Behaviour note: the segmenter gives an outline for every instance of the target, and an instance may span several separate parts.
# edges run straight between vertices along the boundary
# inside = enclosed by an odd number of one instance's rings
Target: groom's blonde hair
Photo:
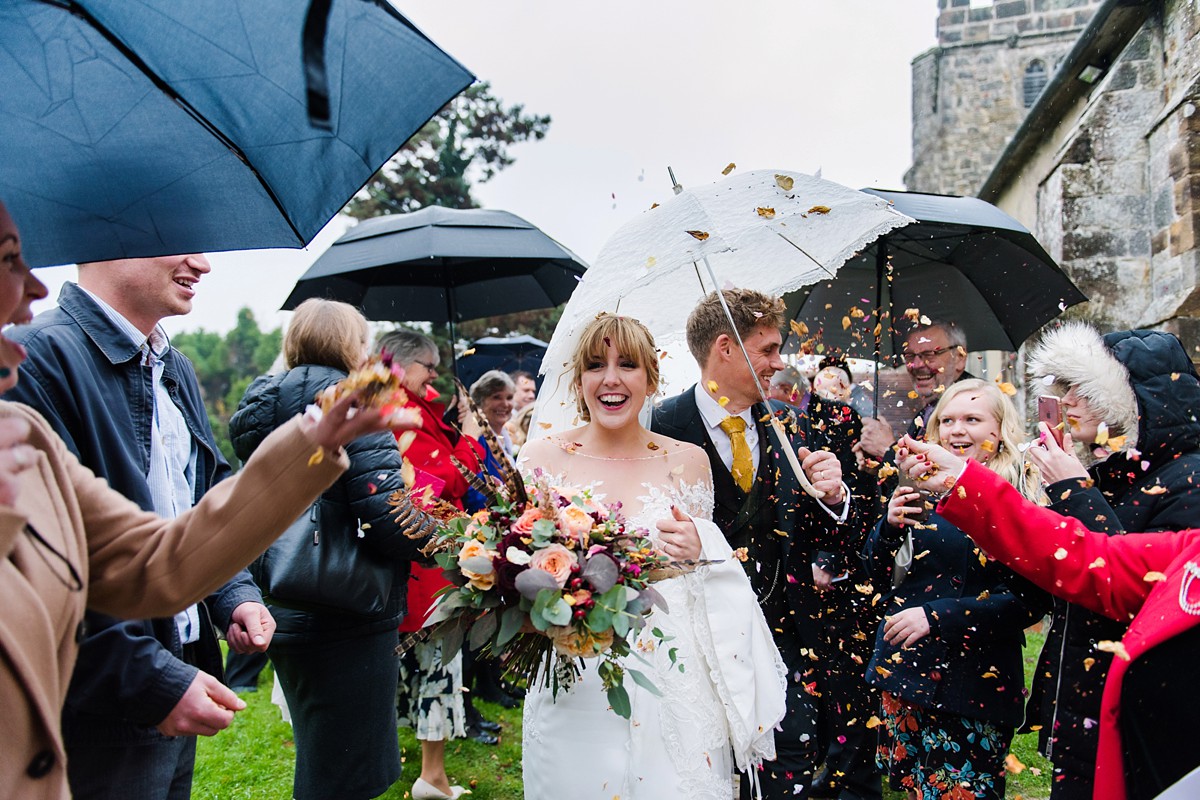
[[[607,358],[608,348],[613,347],[621,354],[646,370],[648,387],[651,393],[657,392],[660,376],[658,354],[653,338],[648,329],[639,321],[631,317],[617,316],[604,312],[586,326],[581,334],[570,364],[571,391],[575,398],[579,417],[586,422],[590,422],[590,415],[581,392],[582,378],[589,362],[598,359],[603,360]]]

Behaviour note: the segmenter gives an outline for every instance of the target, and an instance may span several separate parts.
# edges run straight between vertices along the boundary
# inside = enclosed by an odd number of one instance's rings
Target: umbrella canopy
[[[369,319],[397,321],[455,322],[555,306],[567,301],[586,268],[582,260],[526,220],[505,211],[430,207],[408,214],[390,215],[364,220],[341,237],[301,277],[282,307],[288,311],[310,296],[337,299],[359,307]]]
[[[423,36],[385,0],[347,2],[278,0],[181,2],[169,0],[5,0],[0,9],[0,196],[22,229],[27,261],[35,265],[218,250],[304,246],[415,131],[474,78],[467,70]]]
[[[719,182],[683,192],[625,224],[609,240],[566,307],[543,362],[547,376],[538,406],[538,421],[552,426],[541,431],[561,430],[573,424],[574,404],[568,395],[570,381],[557,377],[572,354],[578,332],[601,310],[635,316],[648,326],[660,347],[675,355],[673,363],[663,362],[664,371],[691,361],[682,348],[687,317],[698,301],[714,288],[708,273],[696,264],[708,258],[719,282],[777,295],[836,274],[845,260],[860,251],[880,235],[912,221],[881,199],[806,174],[777,170],[762,170],[738,174]]]
[[[906,315],[954,321],[965,330],[970,350],[1016,350],[1033,332],[1067,308],[1087,300],[1026,228],[997,208],[978,198],[864,189],[868,193],[891,202],[898,211],[917,220],[916,224],[888,233],[845,263],[835,279],[819,282],[786,297],[793,318],[804,323],[827,349],[837,348],[846,355],[875,358],[876,344],[875,329],[879,327],[878,358],[900,356],[906,327],[899,323]],[[784,350],[795,351],[800,338],[791,336]]]
[[[548,344],[528,334],[508,337],[483,337],[473,342],[464,355],[458,358],[456,367],[459,378],[467,387],[489,370],[499,370],[509,373],[524,371],[534,375],[538,374]]]

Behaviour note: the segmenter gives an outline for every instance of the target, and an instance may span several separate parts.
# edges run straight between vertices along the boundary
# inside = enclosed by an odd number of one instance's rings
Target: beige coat
[[[0,653],[0,798],[69,798],[59,718],[77,653],[77,631],[86,607],[112,615],[132,618],[167,617],[208,595],[264,550],[348,466],[344,454],[308,465],[316,447],[294,420],[268,437],[239,475],[213,487],[196,507],[171,522],[139,509],[78,462],[41,416],[23,405],[0,401],[0,417],[24,416],[33,427],[29,443],[39,450],[37,463],[22,473],[17,507],[0,507]],[[26,530],[27,523],[70,563],[82,578],[85,589],[72,592],[69,567]]]

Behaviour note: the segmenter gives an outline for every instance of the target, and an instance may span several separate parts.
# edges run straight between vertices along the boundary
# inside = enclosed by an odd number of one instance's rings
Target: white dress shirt
[[[109,319],[141,349],[140,358],[145,366],[151,367],[154,393],[154,405],[151,430],[151,446],[147,481],[156,514],[165,518],[174,518],[192,507],[195,490],[195,477],[198,455],[192,436],[182,412],[175,404],[162,381],[166,363],[162,359],[170,346],[166,333],[157,325],[148,338],[117,311],[91,292],[87,292]],[[193,605],[175,615],[174,620],[182,644],[198,641],[200,621],[197,607]]]

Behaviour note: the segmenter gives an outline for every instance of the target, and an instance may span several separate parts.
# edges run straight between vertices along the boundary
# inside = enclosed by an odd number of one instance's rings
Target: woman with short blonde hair
[[[343,302],[316,298],[310,298],[299,305],[294,312],[283,341],[285,364],[290,369],[303,364],[321,365],[348,372],[358,366],[366,356],[370,333],[367,321],[356,308]]]

